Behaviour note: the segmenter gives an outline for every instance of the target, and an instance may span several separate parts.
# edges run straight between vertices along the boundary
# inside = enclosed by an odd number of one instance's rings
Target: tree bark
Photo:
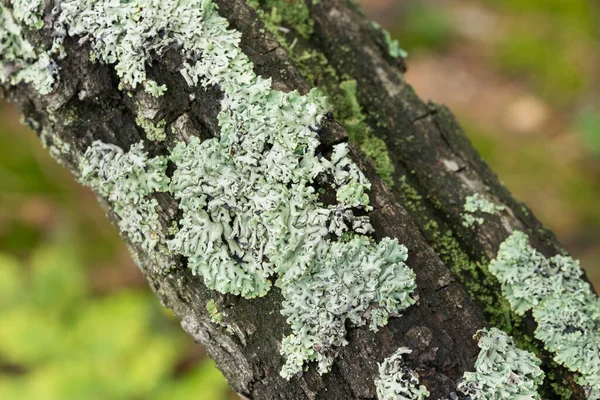
[[[243,33],[241,47],[254,64],[256,74],[272,78],[274,90],[307,92],[315,83],[336,97],[341,81],[356,80],[357,96],[366,124],[386,145],[394,169],[391,188],[380,179],[371,162],[357,146],[351,145],[351,156],[372,183],[370,195],[374,209],[370,214],[376,238],[393,237],[409,249],[408,265],[416,272],[419,302],[375,334],[364,327],[348,329],[348,345],[340,349],[331,372],[320,376],[312,365],[302,376],[287,381],[279,376],[283,360],[279,353],[282,338],[290,332],[285,319],[280,313],[282,296],[275,287],[263,298],[249,300],[207,290],[200,279],[192,275],[182,257],[172,257],[173,269],[165,274],[157,270],[153,256],[127,240],[131,253],[162,304],[174,311],[186,331],[207,350],[236,392],[250,399],[368,399],[376,397],[374,380],[378,377],[378,364],[402,345],[413,349],[407,360],[435,399],[450,394],[464,372],[472,370],[479,351],[472,334],[490,324],[502,328],[537,349],[546,371],[554,371],[553,378],[544,384],[545,398],[555,398],[553,383],[572,390],[574,399],[584,399],[582,389],[573,382],[573,374],[554,364],[542,345],[533,338],[534,322],[531,316],[520,317],[504,309],[499,284],[486,273],[486,263],[494,258],[502,241],[515,229],[528,233],[535,247],[548,255],[564,252],[554,235],[539,222],[528,208],[515,200],[473,148],[450,112],[443,106],[423,102],[403,79],[404,61],[390,56],[383,34],[371,24],[349,0],[306,1],[314,31],[308,37],[298,34],[291,21],[281,21],[290,30],[278,39],[265,26],[270,6],[262,2],[258,12],[243,0],[216,0],[220,14],[228,19],[232,28]],[[163,97],[154,100],[140,88],[130,97],[118,88],[119,81],[112,66],[89,62],[90,43],[69,37],[65,41],[68,57],[58,61],[61,79],[49,95],[41,95],[28,84],[4,88],[3,95],[19,107],[29,125],[51,146],[55,136],[72,147],[70,154],[58,154],[60,161],[78,177],[77,157],[96,139],[126,149],[141,140],[152,155],[167,154],[176,142],[194,135],[203,138],[217,137],[221,94],[219,87],[189,87],[179,72],[182,59],[175,48],[147,68],[148,77],[159,77],[169,88]],[[491,216],[484,224],[473,229],[462,226],[464,198],[483,191],[508,208],[500,216]],[[159,112],[157,119],[166,119],[167,140],[163,142],[148,141],[136,122],[136,101],[154,101]],[[322,137],[323,151],[349,139],[345,128],[338,122],[326,121]],[[157,194],[165,231],[177,216],[177,201],[167,193]],[[303,65],[296,56],[302,50],[317,53],[335,73],[326,75],[322,64]],[[205,304],[214,298],[233,334],[212,322]],[[48,43],[51,26],[26,33],[31,43]],[[113,222],[118,222],[108,203],[100,199]],[[288,46],[295,41],[293,55]]]

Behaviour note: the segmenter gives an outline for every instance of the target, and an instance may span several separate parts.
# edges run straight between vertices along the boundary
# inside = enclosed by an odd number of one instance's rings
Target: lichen
[[[387,44],[389,53],[392,57],[397,58],[406,58],[408,55],[408,53],[400,47],[398,41],[392,38],[390,33],[385,29],[381,27],[378,23],[372,21],[372,25],[376,30],[381,31]]]
[[[164,141],[166,138],[166,134],[165,130],[166,126],[166,122],[163,118],[155,124],[151,119],[145,117],[143,113],[142,109],[138,109],[138,114],[136,118],[136,124],[143,129],[146,134],[146,139],[153,141]]]
[[[138,244],[147,251],[154,249],[158,243],[165,239],[160,224],[156,199],[148,198],[151,193],[167,191],[169,180],[166,174],[166,160],[162,157],[148,158],[148,154],[144,150],[141,142],[132,146],[129,151],[125,152],[117,146],[95,141],[86,151],[80,162],[81,182],[89,186],[111,203],[114,211],[119,217],[119,229],[126,234],[132,242]]]
[[[528,236],[522,232],[516,231],[501,244],[497,258],[490,263],[489,270],[501,281],[503,293],[517,314],[522,315],[530,309],[537,324],[534,336],[543,342],[547,350],[554,354],[554,360],[572,371],[581,373],[579,383],[593,391],[600,391],[600,301],[587,282],[582,279],[583,272],[579,266],[579,262],[567,256],[557,255],[547,258],[529,245]]]
[[[478,340],[478,347],[481,349],[476,360],[474,372],[465,371],[457,387],[458,395],[455,391],[450,394],[449,399],[480,400],[503,400],[526,399],[533,400],[542,399],[537,390],[544,379],[544,374],[540,367],[541,362],[533,353],[517,348],[512,338],[504,332],[496,328],[479,330],[473,337]],[[420,384],[418,374],[404,364],[402,356],[413,352],[405,347],[401,347],[381,364],[379,369],[380,377],[375,383],[379,400],[420,400],[428,397],[429,393],[425,387]]]
[[[419,377],[417,373],[405,365],[403,358],[403,354],[409,354],[412,352],[409,348],[401,347],[389,357],[384,360],[379,366],[379,379],[375,381],[377,394],[379,400],[422,400],[429,397],[429,392],[424,386],[419,384]]]
[[[146,92],[157,98],[163,96],[166,91],[167,91],[167,87],[165,84],[161,85],[158,85],[157,81],[151,80],[147,80],[146,83],[145,88]]]
[[[11,4],[13,8],[13,15],[16,20],[23,23],[28,26],[35,29],[41,29],[44,25],[43,16],[44,0],[11,0]]]
[[[294,333],[284,341],[282,353],[288,356],[288,361],[282,371],[282,376],[287,378],[301,370],[304,360],[317,361],[320,373],[328,371],[332,362],[334,347],[347,345],[345,337],[347,321],[354,326],[363,326],[369,318],[375,328],[386,323],[389,316],[398,314],[416,301],[409,295],[416,289],[414,273],[406,265],[407,249],[388,237],[376,245],[364,237],[357,237],[346,243],[334,242],[327,253],[316,261],[310,272],[298,279],[282,287],[284,298],[282,313],[292,327]],[[376,311],[366,312],[372,304],[377,305]],[[300,349],[302,357],[296,355]]]
[[[109,0],[94,1],[72,0],[63,0],[60,4],[60,14],[58,18],[58,24],[68,27],[68,35],[90,38],[92,42],[92,58],[113,65],[124,86],[134,88],[143,83],[149,91],[156,92],[156,82],[146,79],[146,65],[152,54],[161,55],[170,48],[178,48],[188,58],[194,58],[198,49],[198,40],[202,40],[200,29],[204,20],[204,13],[215,7],[211,1],[191,0],[183,4],[177,0],[152,1],[136,0],[125,2],[117,2]]]
[[[22,82],[31,83],[40,94],[49,94],[55,81],[58,69],[49,51],[37,50],[23,37],[21,27],[16,23],[10,10],[0,3],[0,62],[2,69],[0,72],[0,84],[5,84],[16,85]],[[25,18],[24,13],[20,17]]]
[[[485,329],[478,331],[474,338],[478,339],[478,345],[481,350],[475,363],[475,372],[465,372],[462,381],[458,386],[459,391],[474,400],[487,400],[540,399],[537,389],[544,379],[544,374],[540,367],[541,361],[533,354],[527,351],[519,349],[515,346],[513,339],[504,332],[495,328]]]
[[[473,215],[477,213],[484,213],[492,215],[497,211],[502,211],[506,208],[502,205],[497,205],[486,199],[481,197],[479,193],[475,193],[475,194],[467,197],[464,206],[465,213],[461,214],[463,221],[463,226],[470,227],[476,223],[481,225],[486,221],[480,216]]]

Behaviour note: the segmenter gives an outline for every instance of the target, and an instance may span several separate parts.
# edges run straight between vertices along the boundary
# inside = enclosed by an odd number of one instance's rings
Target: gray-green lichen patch
[[[578,261],[566,256],[558,255],[547,258],[529,245],[527,234],[516,231],[508,238],[501,245],[496,259],[490,263],[489,270],[501,281],[503,293],[517,314],[521,315],[531,310],[537,325],[535,337],[543,342],[548,351],[554,354],[554,360],[571,370],[581,374],[579,381],[590,393],[600,393],[600,300],[593,292],[589,284],[582,279],[583,274]]]
[[[413,351],[405,347],[401,347],[389,357],[382,362],[379,367],[379,379],[375,381],[377,394],[379,400],[422,400],[429,397],[429,393],[425,387],[419,384],[419,376],[404,364],[403,359],[403,354],[409,354]]]
[[[111,202],[113,209],[120,219],[119,224],[120,230],[126,234],[132,242],[140,245],[147,251],[153,250],[165,239],[160,224],[157,208],[158,204],[156,200],[148,198],[151,193],[167,191],[169,180],[166,174],[166,160],[161,157],[148,158],[148,154],[144,151],[142,143],[134,144],[129,151],[125,152],[117,146],[95,141],[86,151],[80,162],[81,181],[92,188],[99,194]]]
[[[377,30],[381,31],[388,46],[388,50],[390,55],[395,58],[406,58],[408,55],[408,53],[400,47],[398,41],[392,38],[390,33],[385,29],[381,27],[378,23],[372,21],[372,26]]]
[[[218,325],[222,323],[223,318],[223,314],[218,310],[218,307],[214,299],[212,299],[207,302],[206,306],[207,312],[208,312],[212,322]]]
[[[60,3],[60,15],[57,22],[68,28],[68,35],[85,37],[92,41],[92,58],[113,65],[123,85],[134,88],[139,84],[144,84],[147,90],[158,96],[164,90],[146,77],[146,65],[154,54],[162,55],[168,48],[177,48],[189,58],[195,58],[201,41],[206,40],[201,28],[205,12],[214,7],[211,1],[193,1],[182,2],[178,0],[151,1],[143,0],[121,1],[103,0],[96,1],[64,0]]]
[[[478,340],[478,345],[481,349],[475,364],[475,372],[465,372],[462,381],[458,386],[459,391],[474,400],[487,400],[540,399],[537,389],[544,379],[544,374],[540,367],[541,361],[533,354],[527,351],[519,349],[515,346],[513,339],[504,332],[495,328],[485,329],[479,330],[475,336]]]
[[[157,98],[163,96],[166,91],[167,91],[167,87],[165,84],[161,85],[159,85],[156,81],[152,80],[147,80],[146,83],[145,88],[146,92],[150,94],[154,97]]]
[[[467,197],[464,206],[465,213],[461,214],[463,221],[463,226],[470,227],[475,223],[482,225],[485,221],[483,217],[475,215],[478,213],[484,213],[492,215],[497,211],[501,211],[505,209],[505,207],[501,205],[497,205],[486,199],[481,197],[479,193],[475,193],[474,195]]]
[[[402,256],[407,251],[393,239],[376,244],[364,237],[344,243],[331,241],[331,236],[340,236],[347,232],[366,233],[370,230],[367,219],[354,216],[353,208],[369,209],[367,191],[370,185],[348,156],[346,144],[335,145],[330,159],[317,154],[321,121],[326,110],[325,101],[313,90],[306,96],[272,90],[270,82],[256,75],[248,58],[239,49],[240,33],[227,29],[227,21],[214,13],[206,14],[203,27],[207,40],[200,60],[195,63],[185,62],[184,76],[190,85],[219,85],[224,93],[219,116],[220,138],[202,142],[193,138],[187,146],[181,143],[173,150],[171,158],[176,167],[170,188],[184,212],[180,230],[169,244],[171,250],[186,256],[193,271],[202,275],[207,286],[220,292],[252,297],[266,295],[275,274],[285,298],[283,312],[292,326],[293,335],[283,340],[282,351],[287,360],[281,374],[287,378],[301,371],[306,361],[318,359],[320,372],[327,372],[332,362],[332,347],[345,344],[345,320],[363,324],[368,304],[375,303],[392,313],[397,313],[415,301],[409,298],[415,288],[414,275],[403,263]],[[336,189],[338,204],[326,207],[320,204],[314,185]],[[364,264],[349,263],[346,275],[339,277],[329,269],[338,266],[336,257],[349,260],[362,260]]]
[[[0,4],[0,62],[2,69],[0,72],[0,84],[5,84],[16,85],[22,82],[31,83],[40,94],[47,94],[51,92],[57,73],[57,67],[51,56],[51,52],[40,50],[36,50],[22,35],[21,27],[16,23],[10,10],[6,7]],[[20,14],[21,18],[25,18],[24,14]],[[18,9],[14,9],[16,14]]]
[[[478,345],[481,350],[475,363],[475,372],[465,372],[457,388],[459,394],[453,392],[449,398],[453,399],[476,400],[537,400],[541,398],[537,391],[544,378],[544,374],[540,367],[541,362],[534,354],[516,347],[512,338],[504,332],[496,328],[478,330],[474,337],[478,341]],[[380,365],[380,378],[375,382],[379,400],[419,400],[427,398],[429,394],[426,388],[419,383],[419,376],[403,363],[402,356],[411,353],[410,349],[402,347]]]
[[[13,9],[13,14],[16,20],[34,29],[41,29],[44,24],[43,18],[44,0],[11,0],[11,4]]]
[[[409,295],[416,289],[414,272],[406,266],[407,249],[388,237],[375,246],[367,237],[357,237],[346,243],[336,242],[332,243],[326,254],[318,258],[309,271],[300,278],[283,286],[282,291],[285,298],[282,311],[291,325],[294,334],[284,339],[282,352],[287,355],[288,360],[282,371],[283,376],[288,377],[300,370],[305,360],[314,360],[318,362],[319,371],[324,372],[328,371],[333,360],[334,347],[346,345],[345,335],[347,321],[354,326],[364,325],[369,317],[374,330],[386,323],[389,315],[397,315],[416,301]],[[366,313],[373,304],[376,308]]]

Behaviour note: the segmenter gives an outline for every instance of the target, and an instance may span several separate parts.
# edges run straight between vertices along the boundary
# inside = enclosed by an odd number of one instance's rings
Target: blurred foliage
[[[406,15],[402,22],[392,29],[395,37],[400,40],[400,46],[410,52],[410,49],[419,48],[425,48],[437,50],[445,50],[452,41],[454,30],[451,20],[446,13],[439,12],[439,8],[434,5],[427,2],[413,2],[408,4],[406,11]]]
[[[595,112],[592,110],[584,110],[578,115],[577,122],[577,127],[582,141],[589,152],[599,159],[600,159],[600,113],[597,109]]]
[[[48,243],[32,250],[28,263],[7,255],[0,255],[0,399],[179,399],[190,398],[211,400],[224,398],[227,393],[226,382],[208,360],[183,374],[176,374],[178,363],[185,355],[188,340],[179,327],[160,310],[156,300],[149,291],[134,289],[121,289],[104,296],[91,295],[84,267],[69,239]]]

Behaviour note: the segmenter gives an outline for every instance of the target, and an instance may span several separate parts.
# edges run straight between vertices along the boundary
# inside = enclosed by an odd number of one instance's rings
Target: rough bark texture
[[[409,249],[408,265],[416,272],[419,301],[400,318],[394,318],[376,334],[365,328],[349,328],[349,345],[341,349],[331,372],[321,377],[312,366],[303,376],[287,381],[278,376],[283,361],[279,353],[281,339],[290,329],[280,311],[282,297],[276,288],[263,298],[251,300],[222,295],[205,289],[200,279],[191,275],[183,258],[171,260],[175,268],[167,274],[156,273],[154,262],[142,249],[131,245],[131,252],[159,299],[179,317],[183,328],[207,349],[232,386],[243,397],[255,399],[375,399],[374,381],[378,374],[378,363],[402,345],[415,350],[407,359],[435,399],[455,390],[457,380],[467,370],[471,370],[479,350],[471,335],[491,322],[504,328],[543,357],[546,370],[553,369],[556,382],[573,390],[573,399],[584,398],[569,372],[555,366],[532,337],[534,323],[530,317],[522,319],[501,310],[499,285],[483,272],[487,261],[495,257],[499,245],[514,229],[527,232],[538,249],[551,254],[563,251],[553,235],[540,224],[526,207],[514,200],[470,144],[447,108],[420,100],[402,78],[403,62],[390,56],[383,37],[349,1],[307,1],[315,31],[308,39],[295,36],[293,25],[285,40],[298,39],[297,48],[315,50],[337,73],[320,78],[321,63],[301,69],[252,8],[243,0],[216,0],[221,12],[243,36],[242,49],[253,60],[257,74],[272,78],[274,89],[306,91],[316,83],[333,91],[342,80],[357,80],[357,97],[368,124],[386,144],[395,169],[391,190],[380,180],[368,159],[354,146],[351,155],[373,184],[371,196],[374,209],[370,216],[378,237],[395,237]],[[130,97],[118,88],[118,79],[110,66],[89,62],[89,45],[70,37],[65,44],[69,56],[59,63],[61,80],[51,95],[41,96],[26,84],[4,90],[4,96],[19,106],[27,121],[45,139],[50,132],[72,146],[73,155],[61,156],[63,163],[77,175],[75,154],[83,152],[95,139],[127,148],[142,139],[152,155],[166,154],[174,142],[195,135],[205,138],[218,135],[217,117],[221,94],[218,88],[189,88],[178,71],[181,61],[175,49],[155,61],[148,71],[149,78],[158,77],[170,88],[163,97],[154,100],[140,88]],[[461,226],[464,197],[479,192],[486,192],[508,207],[501,217],[495,216],[473,230]],[[135,121],[137,111],[134,101],[155,102],[159,112],[156,119],[166,119],[168,138],[164,143],[149,142]],[[323,150],[349,138],[342,125],[330,120],[323,131]],[[205,304],[213,297],[225,316],[223,322],[233,329],[233,335],[211,322]],[[166,228],[177,214],[177,202],[165,193],[158,196]],[[31,42],[48,41],[47,30],[27,33]],[[548,381],[544,388],[547,398],[554,398]],[[107,205],[108,215],[115,219]]]

